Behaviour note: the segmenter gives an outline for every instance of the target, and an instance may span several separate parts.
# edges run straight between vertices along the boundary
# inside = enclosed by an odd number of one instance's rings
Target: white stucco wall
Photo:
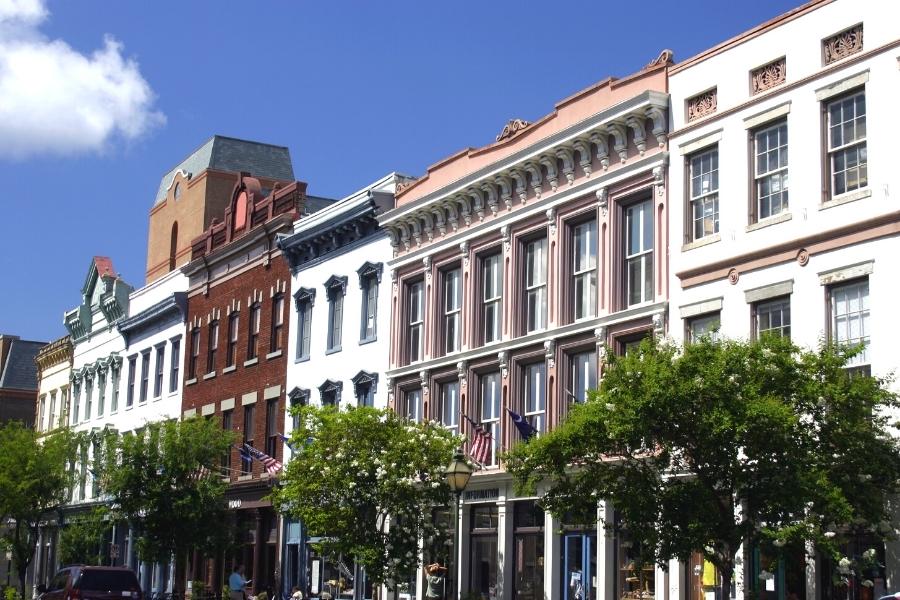
[[[42,371],[39,386],[39,402],[44,401],[44,412],[40,424],[36,424],[39,431],[48,431],[60,426],[60,418],[64,416],[65,405],[67,405],[70,386],[71,364],[67,359]],[[55,402],[51,408],[51,397],[55,393]],[[65,420],[61,424],[66,425]]]

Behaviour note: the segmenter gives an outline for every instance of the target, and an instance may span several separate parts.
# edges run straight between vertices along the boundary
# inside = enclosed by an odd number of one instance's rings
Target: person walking
[[[244,566],[239,563],[229,577],[228,584],[230,592],[230,600],[245,600],[246,592],[245,588],[252,580],[244,580]]]
[[[426,566],[426,581],[427,585],[425,595],[426,600],[438,600],[443,598],[445,590],[445,573],[448,569],[438,563],[433,563]]]

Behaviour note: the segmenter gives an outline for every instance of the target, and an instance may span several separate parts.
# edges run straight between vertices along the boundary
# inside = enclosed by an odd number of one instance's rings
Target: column
[[[253,581],[252,586],[254,590],[261,589],[258,586],[264,583],[261,578],[263,573],[262,568],[262,563],[263,559],[262,554],[264,544],[263,539],[263,518],[262,509],[255,509],[255,537],[253,549],[253,572],[252,577]]]
[[[498,600],[512,600],[514,571],[513,516],[512,503],[506,500],[497,501],[498,511],[498,567],[497,596]]]
[[[459,547],[454,549],[458,566],[457,570],[457,583],[456,587],[458,600],[462,597],[462,590],[468,590],[468,575],[470,568],[469,562],[467,558],[470,554],[470,537],[467,525],[470,521],[470,506],[462,502],[458,512],[459,528]]]
[[[616,597],[615,582],[616,569],[615,558],[615,538],[613,532],[604,528],[603,522],[613,522],[614,511],[611,503],[604,501],[598,502],[597,543],[597,582],[598,596],[607,599],[612,599]]]
[[[560,578],[562,557],[560,536],[556,533],[560,527],[560,521],[549,512],[545,512],[544,535],[544,600],[560,600],[560,587],[559,582]]]
[[[545,213],[548,221],[547,252],[547,328],[550,329],[558,326],[560,322],[560,301],[559,297],[561,288],[559,278],[560,271],[557,258],[560,254],[557,222],[558,220],[556,208],[550,208]]]
[[[688,600],[686,574],[685,569],[682,563],[675,559],[669,560],[669,574],[667,591],[668,597],[664,600]]]

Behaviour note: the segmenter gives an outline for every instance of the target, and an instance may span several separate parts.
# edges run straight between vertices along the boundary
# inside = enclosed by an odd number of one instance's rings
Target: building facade
[[[45,342],[23,340],[14,335],[4,334],[0,336],[0,423],[14,420],[19,421],[30,428],[35,425],[38,394],[38,379],[35,359]]]
[[[292,224],[304,211],[306,183],[296,182],[265,191],[259,179],[241,174],[231,193],[222,220],[214,220],[211,226],[191,243],[191,261],[181,269],[189,280],[182,410],[183,417],[201,416],[218,420],[224,429],[235,432],[236,447],[222,459],[222,472],[229,480],[227,502],[232,509],[236,551],[225,556],[208,557],[194,556],[189,571],[191,580],[205,580],[210,588],[220,590],[231,568],[243,563],[256,591],[278,589],[278,548],[280,520],[266,497],[277,478],[263,469],[258,461],[242,459],[237,447],[245,443],[279,460],[284,460],[280,433],[284,431],[287,348],[291,277],[289,267],[276,243],[277,235],[292,232]]]
[[[672,55],[666,51],[640,71],[623,79],[609,78],[558,103],[553,112],[535,123],[510,120],[493,145],[465,150],[431,167],[425,176],[397,192],[397,207],[378,219],[390,234],[395,253],[388,264],[392,285],[391,352],[387,383],[392,407],[410,420],[432,419],[472,439],[475,422],[491,433],[491,446],[465,492],[460,516],[461,541],[453,556],[461,568],[450,597],[475,595],[492,600],[588,599],[621,597],[634,593],[633,573],[628,573],[628,539],[606,536],[600,521],[584,526],[563,522],[540,510],[535,497],[518,497],[498,456],[521,439],[509,412],[522,417],[539,432],[546,432],[566,416],[569,403],[585,401],[587,390],[596,387],[605,347],[621,352],[647,335],[665,335],[668,288],[668,210],[666,188],[668,95],[666,73]],[[423,598],[422,572],[412,574],[400,597]],[[425,547],[426,561],[435,555]]]
[[[853,359],[853,368],[882,377],[896,370],[897,360],[892,345],[900,331],[891,307],[897,288],[891,264],[900,250],[900,213],[893,201],[900,183],[894,152],[893,102],[899,93],[897,7],[887,2],[813,1],[672,67],[669,80],[672,107],[670,144],[671,336],[681,342],[708,333],[746,340],[769,334],[788,336],[801,346],[814,348],[822,341],[865,344],[865,351]],[[833,585],[836,566],[805,548],[796,548],[769,579],[759,580],[766,561],[755,549],[746,549],[745,568],[736,573],[738,597],[772,600],[880,597],[896,590],[898,546],[884,546],[862,536],[844,551],[853,558],[874,547],[883,567],[852,578],[849,589]],[[672,565],[669,597],[699,600],[710,590],[704,586],[704,569]]]
[[[286,385],[289,406],[311,403],[319,405],[387,407],[388,391],[385,375],[390,347],[390,285],[383,277],[386,262],[393,256],[387,233],[378,226],[376,216],[393,208],[396,184],[409,179],[391,173],[357,192],[311,215],[294,222],[293,231],[280,237],[278,244],[290,268],[292,297],[287,347],[288,356]],[[330,560],[309,547],[301,523],[285,518],[281,561],[283,590],[298,586],[310,597],[319,596],[326,580],[345,578],[356,599],[371,599],[373,590],[362,569],[353,566],[353,558]],[[284,424],[288,433],[293,430],[293,420],[289,414]]]

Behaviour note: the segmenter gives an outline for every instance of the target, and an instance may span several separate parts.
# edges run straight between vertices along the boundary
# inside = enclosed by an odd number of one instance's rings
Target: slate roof
[[[304,210],[306,215],[314,213],[335,203],[338,200],[323,197],[307,195],[305,201]]]
[[[0,375],[0,389],[32,390],[37,392],[38,386],[36,357],[41,348],[45,346],[46,342],[38,342],[12,339],[10,348],[6,363],[2,368]]]
[[[154,205],[164,200],[177,172],[184,171],[193,177],[208,168],[233,172],[246,171],[253,175],[288,181],[294,181],[293,169],[288,148],[259,142],[244,140],[219,135],[215,135],[162,177]]]

